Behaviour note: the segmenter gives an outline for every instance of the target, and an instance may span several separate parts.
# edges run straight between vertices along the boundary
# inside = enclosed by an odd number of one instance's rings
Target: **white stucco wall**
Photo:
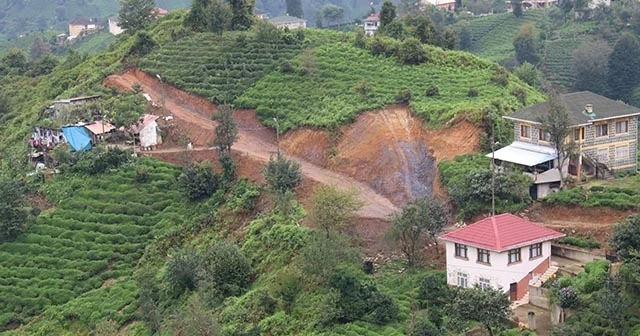
[[[477,248],[471,246],[467,246],[467,251],[468,261],[455,256],[455,244],[451,242],[446,242],[447,280],[449,285],[457,286],[457,272],[466,273],[469,287],[473,286],[481,278],[489,279],[492,286],[496,288],[501,287],[505,292],[509,292],[509,285],[522,279],[537,266],[546,260],[551,254],[551,243],[549,241],[542,243],[542,256],[536,258],[532,260],[529,259],[529,246],[521,247],[521,262],[512,265],[508,265],[508,252],[506,251],[501,253],[490,251],[490,261],[491,265],[482,264],[477,262]]]
[[[113,35],[117,35],[121,34],[124,30],[117,24],[119,23],[114,21],[110,19],[109,20],[109,32]]]
[[[157,124],[155,121],[147,124],[147,126],[140,130],[140,142],[142,147],[148,147],[157,145],[161,143],[161,142],[158,136],[157,128]]]

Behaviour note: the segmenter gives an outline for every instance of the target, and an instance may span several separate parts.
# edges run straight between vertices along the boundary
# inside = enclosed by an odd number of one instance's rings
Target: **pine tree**
[[[640,84],[640,44],[634,35],[628,34],[624,34],[616,44],[613,51],[609,57],[608,64],[609,65],[608,80],[609,88],[612,98],[627,101],[630,99],[634,88]]]
[[[119,22],[119,26],[124,29],[135,31],[145,28],[154,18],[154,9],[156,5],[155,0],[120,0]]]
[[[394,4],[390,1],[389,2],[388,0],[383,3],[380,14],[380,26],[381,28],[387,25],[393,21],[395,19],[396,15],[396,8]]]
[[[253,9],[255,6],[255,0],[228,0],[232,11],[231,26],[232,30],[245,30],[249,29],[252,25],[254,20]]]
[[[288,15],[300,18],[303,18],[304,16],[302,7],[301,0],[286,0],[286,6]]]

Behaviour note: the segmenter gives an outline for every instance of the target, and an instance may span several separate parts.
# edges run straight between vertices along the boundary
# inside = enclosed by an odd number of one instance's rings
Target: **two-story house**
[[[93,31],[99,29],[99,27],[96,20],[82,17],[78,17],[69,23],[69,38],[74,39],[78,37],[81,33]]]
[[[580,178],[584,174],[591,176],[627,170],[637,171],[638,118],[640,109],[587,91],[559,95],[560,100],[568,112],[572,130],[566,141],[575,143],[575,152],[570,159],[565,160],[564,173]],[[519,166],[524,172],[532,177],[533,183],[530,192],[533,199],[544,197],[560,185],[561,177],[556,166],[564,160],[559,160],[549,133],[539,121],[549,110],[548,101],[523,109],[504,118],[514,121],[514,143],[487,155],[494,158],[497,165],[502,165],[506,162]]]
[[[376,32],[378,29],[380,25],[380,18],[379,13],[374,13],[370,15],[364,20],[364,31],[366,36],[373,36]]]
[[[563,234],[511,214],[506,213],[489,217],[467,226],[442,235],[440,239],[446,242],[446,257],[447,283],[452,286],[471,287],[476,284],[482,287],[489,286],[509,292],[511,300],[519,300],[528,292],[529,284],[536,281],[551,265],[551,240],[565,236]]]

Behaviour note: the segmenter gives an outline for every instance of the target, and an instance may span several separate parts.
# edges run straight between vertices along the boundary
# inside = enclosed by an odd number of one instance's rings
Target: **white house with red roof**
[[[367,36],[371,36],[375,34],[379,27],[380,23],[380,17],[379,13],[373,13],[367,17],[364,21],[364,31]]]
[[[467,226],[442,235],[440,239],[446,242],[446,260],[448,284],[453,286],[470,287],[476,284],[500,288],[509,293],[512,300],[519,300],[528,292],[529,284],[543,274],[550,267],[551,249],[551,240],[565,236],[563,234],[514,215],[506,213],[489,217]]]

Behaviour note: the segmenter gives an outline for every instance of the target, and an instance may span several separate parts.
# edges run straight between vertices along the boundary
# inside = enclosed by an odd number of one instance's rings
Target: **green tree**
[[[14,238],[21,233],[25,231],[30,215],[30,211],[26,206],[26,199],[24,193],[24,187],[19,181],[0,176],[0,242]]]
[[[119,25],[120,27],[134,32],[146,28],[154,19],[155,14],[154,9],[156,5],[154,0],[120,0],[120,8],[118,16],[119,20]]]
[[[166,266],[166,278],[171,286],[171,291],[174,297],[181,295],[185,290],[192,291],[196,288],[197,282],[197,274],[199,259],[197,255],[194,251],[186,250],[188,251],[181,251],[170,256]]]
[[[220,34],[225,31],[230,30],[232,26],[232,22],[233,12],[231,7],[226,0],[194,0],[191,8],[184,21],[184,25],[192,30],[205,32],[206,31]]]
[[[622,36],[618,41],[609,57],[608,64],[609,69],[608,74],[608,81],[609,91],[611,94],[611,98],[627,101],[631,98],[633,89],[640,84],[640,44],[635,36],[627,33]]]
[[[455,30],[454,30],[450,28],[445,28],[440,35],[438,40],[438,45],[444,49],[452,50],[455,49],[458,44],[458,36]]]
[[[169,317],[168,327],[171,335],[180,336],[214,336],[223,335],[220,327],[215,321],[215,315],[210,311],[206,309],[200,299],[198,295],[192,295],[189,299],[184,307],[177,313]]]
[[[446,314],[453,330],[459,330],[472,322],[475,322],[483,325],[491,336],[494,336],[494,331],[498,331],[508,326],[512,314],[511,305],[508,295],[501,289],[497,289],[492,287],[482,288],[477,285],[472,288],[455,288],[454,292],[454,296],[445,307]]]
[[[418,290],[418,295],[417,297],[420,302],[420,306],[424,308],[432,308],[441,307],[448,302],[448,297],[450,296],[451,292],[447,284],[447,277],[445,272],[437,271],[429,271],[424,277],[420,283]]]
[[[548,108],[538,121],[542,124],[542,129],[550,134],[550,141],[558,157],[558,163],[557,168],[561,177],[564,177],[563,168],[568,159],[575,153],[575,144],[573,141],[567,142],[566,140],[569,136],[571,132],[571,121],[567,109],[556,92],[550,92],[548,102]]]
[[[156,270],[150,267],[145,267],[138,269],[135,275],[135,279],[138,286],[138,296],[139,314],[140,318],[151,331],[153,333],[160,331],[162,319],[159,306],[160,296],[160,290],[157,283],[156,276]]]
[[[560,289],[558,293],[558,303],[561,309],[562,309],[560,318],[560,322],[564,322],[566,315],[566,309],[573,309],[578,305],[579,301],[579,297],[578,293],[574,288],[570,287],[566,287]]]
[[[442,331],[436,326],[428,319],[423,317],[414,322],[411,328],[411,336],[438,336],[442,335]]]
[[[420,41],[415,38],[409,38],[402,42],[399,48],[396,56],[400,63],[410,65],[419,65],[427,60],[427,53]]]
[[[298,269],[294,266],[290,266],[280,270],[269,285],[269,291],[274,297],[279,298],[284,309],[287,314],[291,314],[291,309],[296,298],[303,288],[302,277]]]
[[[321,10],[323,14],[323,17],[327,20],[334,23],[340,24],[344,17],[344,8],[335,5],[330,3],[328,3],[323,6]]]
[[[218,178],[214,173],[209,162],[204,162],[199,164],[191,165],[184,167],[181,174],[178,179],[178,183],[180,187],[185,193],[189,199],[194,200],[202,199],[211,195],[217,190],[218,184]]]
[[[494,14],[503,13],[507,11],[507,5],[505,0],[493,0],[491,6],[491,8]]]
[[[214,145],[220,148],[221,151],[226,152],[230,152],[233,144],[238,139],[238,130],[234,119],[233,118],[233,110],[229,107],[225,105],[221,105],[218,112],[212,117],[218,123],[215,130]]]
[[[224,297],[241,294],[250,284],[251,276],[251,266],[249,260],[236,245],[228,242],[222,242],[206,250],[202,255],[200,259],[200,263],[199,276],[200,282],[209,283],[214,286],[215,293]]]
[[[525,61],[521,65],[514,69],[513,73],[520,79],[531,86],[536,87],[540,85],[539,73],[537,69],[530,63]]]
[[[536,30],[532,23],[526,23],[521,26],[520,31],[516,37],[513,42],[516,54],[516,58],[520,64],[527,62],[535,65],[539,62],[538,49],[538,38]]]
[[[519,17],[517,18],[522,17],[523,13],[522,0],[512,0],[512,4],[513,12],[514,16]]]
[[[288,15],[300,18],[304,18],[304,17],[301,0],[286,0],[286,10]]]
[[[40,60],[46,55],[50,53],[50,49],[49,45],[45,42],[44,41],[41,36],[37,36],[34,40],[31,46],[30,51],[30,56],[31,60],[35,62]]]
[[[152,36],[145,31],[138,31],[135,35],[133,44],[131,46],[128,53],[130,55],[140,56],[144,56],[150,53],[157,45]]]
[[[438,36],[435,25],[430,17],[427,13],[421,12],[420,13],[408,15],[404,20],[407,26],[412,27],[413,33],[413,37],[417,38],[421,43],[434,44],[438,41]]]
[[[35,77],[45,75],[51,73],[55,67],[59,64],[58,58],[54,56],[50,53],[46,53],[38,62],[32,63],[31,68],[29,72],[29,76],[33,76]]]
[[[254,21],[254,17],[253,10],[255,6],[255,0],[228,0],[232,11],[231,26],[232,30],[245,30],[249,29],[252,25]]]
[[[28,67],[28,63],[26,55],[21,50],[16,48],[11,48],[0,60],[0,75],[22,75],[26,72]]]
[[[428,236],[434,243],[436,240],[436,236],[441,233],[446,223],[446,212],[441,201],[430,197],[426,197],[409,202],[401,212],[394,217],[392,221],[392,227],[390,233],[395,240],[399,241],[402,252],[407,258],[409,267],[417,266],[419,259],[418,253],[422,246],[423,237]]]
[[[359,249],[352,247],[350,240],[342,235],[337,235],[331,238],[327,238],[325,234],[317,231],[313,231],[300,251],[300,255],[295,260],[296,264],[308,280],[318,283],[323,284],[327,282],[331,276],[341,264],[352,264],[361,260],[360,256]]]
[[[625,259],[631,257],[634,251],[636,252],[640,252],[640,215],[633,215],[626,218],[624,222],[618,224],[614,227],[614,231],[611,240],[612,245],[621,258]]]
[[[380,13],[380,28],[384,27],[393,21],[396,17],[396,8],[394,4],[390,1],[389,0],[385,0],[382,5],[382,7]]]
[[[310,212],[310,217],[313,222],[325,231],[328,238],[330,237],[330,231],[339,230],[347,225],[352,220],[356,217],[356,212],[361,208],[363,204],[357,197],[357,193],[355,190],[343,191],[332,186],[324,185],[320,185],[314,188],[314,192],[311,198],[312,202],[312,206]]]
[[[2,120],[5,116],[10,114],[12,110],[11,105],[11,103],[9,99],[6,95],[1,92],[0,93],[0,120]]]
[[[272,156],[264,169],[263,174],[268,185],[272,192],[278,195],[283,195],[288,192],[293,192],[298,185],[302,182],[302,176],[300,170],[300,164],[294,161],[287,159],[283,154],[279,153],[275,156]]]
[[[237,176],[237,165],[234,161],[230,153],[230,152],[225,151],[219,153],[218,160],[220,164],[222,169],[222,173],[221,177],[226,187],[230,183],[236,180]]]
[[[459,32],[458,33],[459,41],[459,45],[460,49],[466,51],[470,51],[472,47],[472,43],[473,43],[471,34],[468,27],[468,24],[463,24],[463,25]]]

